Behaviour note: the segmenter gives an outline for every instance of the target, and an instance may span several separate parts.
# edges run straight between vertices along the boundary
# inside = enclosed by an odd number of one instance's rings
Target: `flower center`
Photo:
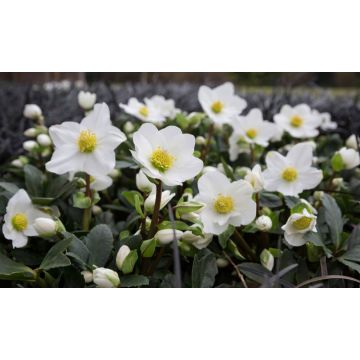
[[[312,221],[312,218],[311,218],[304,216],[300,218],[293,222],[293,226],[298,230],[303,230],[307,229],[310,225]]]
[[[22,231],[23,231],[27,228],[28,224],[28,219],[26,215],[22,213],[16,213],[12,218],[11,222],[15,230],[19,232]]]
[[[304,121],[303,120],[302,118],[296,115],[294,116],[292,116],[290,123],[292,127],[293,127],[297,128],[302,126]]]
[[[246,135],[251,139],[254,139],[257,135],[257,130],[253,128],[251,128],[246,131]]]
[[[164,150],[159,147],[155,150],[154,150],[151,156],[150,160],[153,166],[160,171],[163,172],[171,168],[175,159],[171,154]]]
[[[295,181],[297,179],[298,175],[297,170],[293,167],[288,167],[286,168],[285,168],[282,174],[282,178],[287,181],[290,182]]]
[[[96,134],[88,130],[80,131],[80,135],[78,139],[78,147],[80,152],[85,153],[90,153],[94,151],[96,147],[97,143],[97,141]]]
[[[140,106],[139,113],[139,114],[145,117],[147,117],[149,115],[149,111],[147,107],[146,106],[142,106],[141,108]]]
[[[221,214],[225,214],[229,213],[234,210],[234,205],[233,200],[231,196],[227,196],[219,195],[218,196],[215,201],[214,206],[215,211]]]
[[[221,113],[222,109],[223,111],[224,104],[220,101],[216,101],[212,103],[211,110],[216,114]]]

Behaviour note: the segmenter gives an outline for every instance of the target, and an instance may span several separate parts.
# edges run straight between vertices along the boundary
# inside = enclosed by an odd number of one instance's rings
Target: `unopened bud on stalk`
[[[122,245],[124,246],[121,246],[117,254],[116,259],[116,264],[119,270],[121,270],[124,262],[126,258],[129,254],[131,252],[130,248],[126,245]]]
[[[92,212],[94,216],[95,214],[95,216],[100,214],[102,213],[102,209],[101,207],[97,205],[93,205],[92,208]]]
[[[37,142],[42,146],[49,146],[52,144],[51,137],[50,139],[49,135],[45,134],[39,134],[37,137]]]
[[[24,135],[27,137],[35,137],[38,133],[37,129],[35,128],[30,128],[24,131]]]
[[[202,136],[197,136],[195,141],[197,145],[205,145],[206,143],[206,139]]]
[[[30,152],[36,149],[37,147],[38,149],[38,144],[37,142],[32,140],[28,140],[23,143],[23,147],[26,151]]]
[[[93,280],[93,273],[90,271],[82,271],[81,273],[83,277],[86,284],[91,283]]]
[[[92,109],[94,107],[96,100],[96,94],[90,92],[80,91],[78,95],[78,102],[80,106],[82,109],[87,111]]]
[[[64,226],[59,219],[55,221],[55,220],[48,218],[43,218],[39,217],[41,218],[36,218],[33,225],[35,230],[39,235],[40,237],[47,238],[54,236],[54,235],[65,230]]]
[[[265,215],[262,215],[256,219],[256,224],[257,228],[261,231],[269,231],[272,227],[272,221],[270,217]]]
[[[224,268],[228,266],[229,265],[229,261],[227,259],[223,258],[217,258],[216,261],[218,268]]]
[[[101,268],[96,268],[93,272],[93,281],[98,287],[105,288],[114,288],[119,286],[120,284],[120,280],[118,274],[114,271],[110,269],[99,267]]]
[[[132,122],[131,121],[127,121],[124,125],[124,131],[127,133],[132,133],[135,129],[135,128]]]
[[[174,230],[172,229],[162,229],[164,230],[160,230],[156,233],[155,237],[161,245],[166,245],[170,243],[174,240]],[[178,241],[183,235],[183,232],[178,230],[175,230],[175,237]]]

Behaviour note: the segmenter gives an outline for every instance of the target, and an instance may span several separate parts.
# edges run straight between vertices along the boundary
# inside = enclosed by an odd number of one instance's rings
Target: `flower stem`
[[[203,162],[205,162],[206,157],[209,150],[210,145],[212,137],[213,137],[214,129],[214,123],[212,123],[209,127],[209,129],[205,146],[203,148],[201,153],[201,157],[200,157]]]
[[[84,231],[89,231],[89,228],[91,220],[91,204],[89,208],[84,209],[82,222]],[[86,174],[85,179],[86,182],[85,195],[91,199],[92,199],[92,192],[90,188],[90,181],[91,183],[90,175]]]
[[[160,207],[161,203],[162,189],[162,184],[159,180],[156,184],[156,197],[155,201],[153,214],[151,223],[150,228],[149,238],[153,238],[156,232],[158,223]]]
[[[247,254],[250,260],[255,261],[256,263],[257,259],[256,256],[252,249],[249,246],[241,234],[236,228],[234,233],[235,235],[235,237],[238,243]]]

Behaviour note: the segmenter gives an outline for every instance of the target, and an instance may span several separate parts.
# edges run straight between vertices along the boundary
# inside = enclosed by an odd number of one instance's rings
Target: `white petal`
[[[304,234],[299,233],[295,234],[288,234],[286,233],[284,234],[285,240],[289,245],[297,247],[300,246],[304,245],[306,242],[305,237],[304,239]]]
[[[313,152],[311,144],[307,142],[303,142],[305,143],[301,143],[297,144],[291,148],[287,155],[287,159],[292,165],[298,169],[306,169],[310,167],[312,163],[312,158],[313,158],[312,154]]]
[[[49,130],[49,134],[56,148],[63,145],[72,143],[76,143],[77,140],[80,133],[80,126],[78,123],[72,122],[63,122],[63,123],[59,125],[55,125],[51,126]]]
[[[111,126],[110,114],[109,107],[104,103],[100,104],[95,104],[94,109],[81,121],[81,125],[86,128],[100,135],[104,134],[109,126]]]
[[[302,185],[305,190],[312,189],[319,185],[323,178],[323,174],[321,170],[312,167],[304,171],[299,173],[299,179],[302,184]]]

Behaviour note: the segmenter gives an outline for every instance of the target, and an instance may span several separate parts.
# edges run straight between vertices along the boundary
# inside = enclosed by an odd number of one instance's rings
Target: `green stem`
[[[159,214],[161,202],[162,190],[162,184],[159,180],[156,184],[156,197],[152,219],[150,227],[149,238],[153,238],[156,232],[158,224]]]
[[[85,209],[84,209],[82,222],[83,230],[85,231],[89,231],[89,230],[91,219],[92,212],[91,211],[91,204],[90,207]],[[92,192],[90,188],[91,178],[90,180],[90,175],[86,174],[85,180],[86,182],[85,195],[91,199],[92,199]]]
[[[205,146],[203,148],[201,154],[201,159],[205,164],[205,162],[210,145],[212,137],[213,137],[214,129],[214,123],[212,123],[209,128],[208,134]]]
[[[247,254],[250,259],[251,260],[256,262],[257,260],[256,256],[252,249],[249,246],[241,234],[236,228],[234,233],[235,235],[235,237],[238,243],[244,250]]]

